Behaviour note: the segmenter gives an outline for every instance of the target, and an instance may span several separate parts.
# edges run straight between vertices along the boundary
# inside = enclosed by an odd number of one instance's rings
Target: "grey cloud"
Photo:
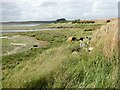
[[[12,20],[17,20],[18,19],[19,20],[21,16],[21,11],[19,7],[16,2],[2,2],[2,19],[3,21]]]
[[[57,2],[43,2],[40,6],[44,7],[55,6],[53,7],[57,6]]]
[[[117,15],[117,2],[105,2],[100,3],[98,1],[92,0],[91,1],[93,2],[85,2],[84,0],[82,1],[76,2],[73,0],[70,1],[72,2],[62,2],[55,0],[57,1],[49,2],[43,2],[43,0],[40,2],[34,2],[31,0],[31,2],[24,2],[17,2],[17,0],[13,2],[4,2],[2,8],[2,12],[3,12],[2,16],[4,21],[19,20],[54,20],[58,18],[65,17],[67,19],[86,19],[103,18],[116,17]],[[98,3],[96,3],[97,1]]]

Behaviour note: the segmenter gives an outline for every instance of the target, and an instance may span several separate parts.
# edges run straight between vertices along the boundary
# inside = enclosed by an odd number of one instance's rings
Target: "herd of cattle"
[[[77,51],[79,51],[83,49],[84,48],[89,52],[91,52],[93,49],[93,47],[90,47],[90,43],[91,37],[89,36],[81,37],[79,38],[73,37],[72,36],[68,38],[67,41],[68,42],[78,41],[79,43],[79,47],[75,48],[72,52]]]

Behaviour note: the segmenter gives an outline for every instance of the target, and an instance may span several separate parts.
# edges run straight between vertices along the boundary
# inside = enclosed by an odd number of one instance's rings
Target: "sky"
[[[82,19],[97,19],[110,18],[114,18],[118,17],[118,1],[120,0],[3,0],[0,2],[1,6],[0,11],[1,12],[0,17],[3,17],[0,20],[1,21],[42,21],[55,20],[59,18],[66,18],[67,20]]]

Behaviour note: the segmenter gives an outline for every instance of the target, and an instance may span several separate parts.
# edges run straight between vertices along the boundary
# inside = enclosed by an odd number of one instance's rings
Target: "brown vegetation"
[[[113,21],[104,26],[103,26],[94,33],[92,40],[91,45],[96,46],[96,48],[100,48],[104,52],[105,56],[109,57],[113,55],[114,54],[116,53],[114,52],[118,52],[118,20],[117,19]]]

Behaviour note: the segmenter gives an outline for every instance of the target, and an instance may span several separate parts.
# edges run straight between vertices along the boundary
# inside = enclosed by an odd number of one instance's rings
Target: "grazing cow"
[[[38,47],[38,45],[33,45],[33,47]]]
[[[76,38],[71,36],[71,38],[70,36],[67,40],[67,42],[75,41],[76,39]]]
[[[109,23],[110,21],[111,20],[106,20],[106,23]]]
[[[82,37],[78,40],[83,41],[84,39],[84,37]]]
[[[73,36],[72,41],[75,41],[77,39],[74,37]]]

